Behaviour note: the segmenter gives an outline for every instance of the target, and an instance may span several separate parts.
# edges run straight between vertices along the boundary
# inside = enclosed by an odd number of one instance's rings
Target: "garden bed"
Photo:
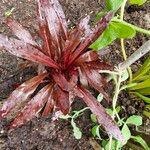
[[[50,116],[46,118],[35,118],[30,122],[23,126],[11,131],[7,131],[6,125],[8,124],[8,120],[5,119],[0,122],[0,149],[3,150],[43,150],[91,150],[96,149],[97,143],[93,138],[90,132],[91,126],[90,116],[90,112],[86,111],[76,122],[81,129],[83,134],[82,139],[78,140],[75,139],[72,132],[72,128],[69,122],[62,120],[52,121]],[[7,96],[17,87],[17,85],[30,78],[36,73],[35,67],[28,65],[26,68],[24,65],[27,61],[17,58],[11,55],[7,52],[3,50],[4,51],[0,51],[0,89],[1,93],[0,98],[0,103],[2,103]],[[15,19],[20,21],[22,25],[29,29],[32,33],[37,34],[37,27],[35,22],[35,18],[36,6],[35,0],[5,0],[0,2],[0,31],[7,35],[11,35],[11,33],[4,23],[5,19],[5,13],[9,11],[14,7],[13,16]],[[104,3],[99,4],[97,0],[79,0],[71,0],[73,1],[65,0],[60,0],[61,3],[65,12],[68,21],[71,26],[76,24],[78,19],[90,13],[92,15],[91,22],[94,20],[94,15],[100,11],[104,7]],[[150,13],[149,15],[150,2],[148,2],[143,6],[127,6],[126,8],[125,19],[130,23],[137,25],[146,29],[150,29]],[[138,102],[135,97],[124,92],[122,92],[119,97],[119,103],[123,109],[122,117],[126,117],[135,114],[142,115],[142,109],[144,106],[144,102]],[[122,61],[122,54],[121,54],[119,41],[117,41],[105,49],[107,55],[103,58],[112,64],[117,65]],[[145,42],[149,39],[147,37],[138,33],[137,36],[130,41],[126,40],[126,44],[127,54],[129,56],[136,50]],[[144,123],[140,130],[150,135],[150,119],[144,117]],[[76,100],[73,105],[73,109],[80,109],[86,106],[80,100]],[[133,70],[136,71],[138,67],[144,59],[141,59],[132,66]]]

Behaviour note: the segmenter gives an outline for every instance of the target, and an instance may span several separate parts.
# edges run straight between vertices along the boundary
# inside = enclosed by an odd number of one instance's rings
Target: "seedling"
[[[125,140],[124,143],[120,143],[120,142],[112,138],[112,136],[109,137],[109,139],[102,139],[101,134],[103,131],[99,125],[97,123],[96,116],[92,114],[91,117],[91,119],[94,124],[93,128],[91,129],[92,135],[101,141],[101,146],[106,150],[117,150],[122,149],[124,145],[126,145],[129,140],[131,139],[136,142],[140,144],[143,148],[147,150],[149,148],[145,141],[139,136],[135,136],[131,135],[131,132],[129,128],[130,125],[135,125],[137,129],[137,127],[142,125],[142,118],[141,116],[137,116],[135,115],[131,116],[125,120],[125,118],[120,118],[119,113],[121,111],[121,107],[120,106],[116,107],[117,103],[118,96],[121,91],[129,87],[134,87],[135,84],[131,84],[127,86],[126,85],[121,86],[121,83],[127,80],[129,76],[127,71],[121,71],[117,70],[117,72],[109,72],[110,76],[111,75],[114,80],[116,86],[113,99],[112,105],[112,109],[110,108],[108,109],[107,107],[106,111],[113,119],[117,121],[118,126],[120,126],[122,134],[123,135]],[[103,71],[103,73],[108,73],[108,72]]]
[[[64,115],[59,117],[62,119],[66,119],[64,120],[68,119],[66,120],[71,119],[71,125],[73,129],[73,133],[75,138],[77,139],[81,139],[82,135],[82,133],[80,129],[81,128],[78,128],[75,122],[75,119],[81,115],[84,114],[82,113],[90,108],[86,107],[87,108],[84,108],[78,111],[74,111],[72,112],[73,114],[72,115],[68,115],[68,113],[65,117]]]
[[[13,6],[11,9],[5,12],[5,16],[7,17],[11,16],[13,12],[15,9]]]

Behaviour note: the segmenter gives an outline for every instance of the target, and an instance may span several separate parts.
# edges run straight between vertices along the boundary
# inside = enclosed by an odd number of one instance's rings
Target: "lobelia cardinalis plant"
[[[13,128],[17,127],[29,121],[33,118],[40,112],[43,116],[47,116],[52,110],[56,111],[60,110],[64,114],[68,114],[73,100],[75,96],[82,98],[87,105],[96,116],[98,121],[105,129],[111,135],[122,142],[124,139],[118,127],[109,115],[105,111],[103,107],[88,90],[88,87],[92,87],[103,94],[104,98],[109,101],[110,99],[107,93],[105,92],[104,87],[107,83],[105,78],[99,74],[99,70],[111,70],[113,66],[101,61],[97,53],[87,48],[104,32],[111,17],[111,13],[108,14],[96,23],[95,27],[91,28],[88,24],[90,16],[87,16],[82,19],[77,26],[73,29],[68,30],[64,13],[58,1],[56,0],[37,0],[38,8],[38,15],[37,19],[39,24],[39,35],[43,42],[42,44],[36,43],[34,39],[27,30],[26,30],[17,22],[10,18],[7,19],[7,24],[17,38],[10,38],[0,34],[0,47],[5,49],[12,54],[25,59],[35,62],[39,64],[39,70],[38,75],[22,84],[15,90],[12,93],[4,103],[0,111],[0,119],[4,118],[14,110],[17,106],[25,106],[20,112],[18,109],[18,114],[9,126]]]

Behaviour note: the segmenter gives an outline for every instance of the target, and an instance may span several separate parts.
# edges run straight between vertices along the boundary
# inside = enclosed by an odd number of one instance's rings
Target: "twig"
[[[137,50],[129,57],[126,59],[128,60],[126,60],[120,64],[119,65],[119,70],[123,70],[127,68],[132,64],[135,62],[147,53],[150,52],[150,40],[149,40],[146,42]]]

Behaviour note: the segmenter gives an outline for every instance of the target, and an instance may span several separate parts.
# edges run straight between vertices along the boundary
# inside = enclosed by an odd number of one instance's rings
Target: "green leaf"
[[[103,148],[104,147],[105,147],[109,141],[104,139],[103,139],[101,144]]]
[[[145,108],[146,109],[150,110],[150,105],[146,105]]]
[[[97,123],[97,120],[96,115],[92,114],[90,116],[91,120],[93,123]]]
[[[71,124],[73,128],[74,137],[77,139],[81,139],[82,135],[82,133],[78,127],[77,128],[76,124],[72,118],[71,123]]]
[[[150,104],[150,98],[143,95],[137,92],[134,92],[134,94],[140,98],[145,102]]]
[[[102,93],[100,93],[97,97],[98,102],[101,102],[102,101],[104,97]]]
[[[133,76],[133,81],[137,80],[146,74],[150,71],[150,55],[145,61],[144,63],[140,68]]]
[[[121,92],[122,90],[130,88],[135,86],[136,85],[138,84],[136,83],[130,83],[126,85],[123,85],[120,89]]]
[[[132,139],[136,142],[140,144],[145,150],[149,150],[150,148],[144,140],[139,136],[131,136]]]
[[[107,46],[112,43],[112,42],[118,38],[120,39],[121,38],[131,38],[135,36],[136,32],[132,27],[130,27],[127,25],[123,23],[117,22],[112,21],[107,28],[103,33],[90,47],[91,48],[95,50],[99,50]]]
[[[123,144],[127,143],[127,142],[131,137],[131,133],[127,125],[125,124],[124,124],[121,131],[122,131],[123,137],[124,137],[126,142]]]
[[[150,112],[146,110],[144,110],[143,113],[143,115],[148,116],[146,117],[150,118]]]
[[[136,85],[130,89],[133,90],[137,90],[141,89],[141,90],[145,88],[150,88],[150,78],[142,82],[138,83],[136,84],[138,85]],[[149,93],[150,93],[150,92],[149,91]]]
[[[107,14],[107,10],[104,10],[96,14],[96,20],[98,20],[103,17],[103,16]]]
[[[113,110],[108,108],[105,109],[107,113],[108,114],[111,116],[113,115]]]
[[[113,110],[111,108],[107,108],[105,109],[107,113],[108,114],[111,116],[113,115]],[[119,106],[116,107],[116,112],[119,113],[121,109],[121,107]]]
[[[127,70],[126,70],[122,73],[120,82],[126,81],[128,79],[129,75]]]
[[[111,150],[116,150],[117,146],[117,140],[115,140],[113,139],[111,143]],[[110,150],[109,145],[110,147],[110,140],[105,146],[105,150]],[[123,145],[119,145],[118,149],[120,149],[122,146]]]
[[[131,116],[127,119],[126,124],[132,124],[138,126],[142,125],[142,117],[140,116],[133,115]]]
[[[129,26],[122,22],[115,22],[113,20],[111,24],[114,26],[116,34],[117,34],[117,38],[133,38],[135,36],[136,32],[133,28]]]
[[[131,5],[135,4],[139,5],[139,6],[144,4],[147,0],[130,0],[130,4],[133,4]]]
[[[113,42],[115,40],[116,40],[117,37],[116,34],[114,27],[110,24],[100,37],[89,47],[95,50],[99,50],[107,46]]]
[[[116,11],[120,8],[122,3],[123,3],[123,0],[105,0],[106,8],[108,11]]]
[[[118,114],[121,110],[121,107],[119,106],[117,106],[116,111]]]
[[[147,75],[142,75],[137,79],[136,82],[141,82],[148,79],[148,78],[150,78],[150,74]],[[150,71],[150,68],[145,69],[148,70],[148,73]],[[135,79],[134,82],[135,82]],[[132,80],[133,81],[133,80]]]
[[[82,133],[78,127],[74,127],[73,130],[75,139],[76,138],[77,139],[81,139],[82,135]]]
[[[96,136],[100,139],[101,139],[99,131],[100,127],[99,125],[95,125],[92,129],[91,132],[92,130],[92,134],[95,138]]]
[[[150,87],[146,88],[145,88],[137,90],[135,91],[143,95],[150,95]]]

